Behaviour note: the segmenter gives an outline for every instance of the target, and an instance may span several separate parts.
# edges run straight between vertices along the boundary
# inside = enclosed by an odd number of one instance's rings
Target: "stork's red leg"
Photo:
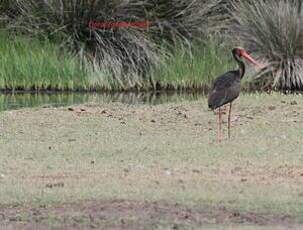
[[[228,136],[230,139],[231,135],[231,115],[232,103],[231,101],[230,105],[228,117]]]
[[[221,113],[221,109],[219,106],[218,117],[218,122],[217,126],[218,126],[217,134],[217,138],[218,142],[221,142],[221,136],[222,138],[221,132],[221,128],[222,118]]]

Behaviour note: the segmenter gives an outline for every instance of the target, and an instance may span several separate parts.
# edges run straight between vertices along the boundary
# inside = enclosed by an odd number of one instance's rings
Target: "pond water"
[[[41,106],[52,107],[67,106],[76,104],[91,103],[99,103],[120,102],[130,104],[148,104],[153,105],[171,102],[189,101],[196,100],[205,96],[201,93],[185,92],[149,92],[139,93],[129,92],[127,93],[16,93],[12,94],[4,93],[0,94],[0,111],[8,110],[12,110],[31,107],[36,107]]]

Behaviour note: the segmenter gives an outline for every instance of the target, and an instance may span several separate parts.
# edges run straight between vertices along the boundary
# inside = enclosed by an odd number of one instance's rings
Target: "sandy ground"
[[[0,224],[5,229],[87,229],[91,228],[108,229],[224,229],[302,229],[303,217],[302,187],[303,181],[303,148],[301,138],[303,125],[302,108],[303,98],[299,95],[255,94],[242,96],[234,105],[232,135],[231,140],[227,138],[226,122],[224,122],[224,140],[220,145],[216,141],[216,117],[206,108],[206,100],[166,104],[153,106],[145,105],[128,105],[119,103],[78,105],[69,107],[25,109],[1,113],[0,188]]]

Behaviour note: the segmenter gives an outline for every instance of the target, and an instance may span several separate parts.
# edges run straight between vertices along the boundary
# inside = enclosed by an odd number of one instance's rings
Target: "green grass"
[[[48,41],[39,41],[38,39],[20,35],[16,36],[10,35],[6,33],[0,33],[0,90],[6,90],[13,91],[17,90],[32,91],[57,90],[55,91],[84,91],[107,90],[121,90],[118,83],[111,78],[108,70],[101,69],[100,67],[95,67],[85,59],[81,62],[79,58],[63,47]]]
[[[65,90],[88,89],[87,78],[85,72],[81,67],[79,60],[67,51],[49,42],[41,42],[36,39],[20,36],[13,36],[11,37],[6,34],[0,33],[0,88],[10,90],[22,89],[23,90],[44,90],[48,89]]]
[[[122,199],[177,202],[199,210],[215,207],[223,207],[244,212],[273,215],[287,215],[303,220],[302,188],[303,176],[301,131],[303,127],[302,108],[303,99],[301,95],[259,94],[243,95],[234,103],[232,135],[232,140],[225,139],[222,144],[216,144],[216,117],[207,108],[205,99],[194,102],[173,103],[154,106],[141,105],[131,106],[118,103],[81,106],[76,106],[74,111],[69,111],[65,108],[55,109],[48,108],[28,109],[1,113],[0,196],[0,204],[12,204],[38,206],[36,205],[94,200]],[[49,188],[49,184],[63,183],[64,186]],[[224,137],[228,136],[225,128]]]
[[[88,91],[95,90],[119,91],[128,90],[149,90],[157,88],[160,89],[188,89],[192,90],[205,89],[210,87],[213,79],[220,74],[235,67],[229,48],[223,45],[217,45],[221,42],[209,40],[204,45],[200,44],[194,45],[192,53],[177,47],[173,54],[161,61],[161,65],[153,68],[149,74],[152,80],[142,78],[138,75],[129,75],[125,74],[122,80],[113,73],[109,67],[110,63],[92,63],[85,59],[82,64],[77,56],[72,54],[65,49],[60,47],[56,44],[45,41],[43,42],[33,38],[22,36],[10,36],[5,33],[0,33],[0,89],[5,90],[33,90],[37,91],[42,90],[84,90]]]
[[[79,58],[86,56],[100,64],[100,69],[109,72],[116,85],[122,89],[133,89],[151,87],[145,84],[147,74],[153,66],[157,66],[163,54],[162,43],[167,43],[173,46],[191,44],[193,40],[197,40],[217,30],[210,25],[214,18],[217,25],[223,13],[216,11],[221,8],[221,0],[207,1],[190,1],[184,0],[156,1],[151,0],[139,1],[128,0],[114,1],[108,1],[98,0],[94,1],[62,0],[58,2],[43,0],[37,0],[19,1],[13,0],[6,3],[3,17],[10,12],[11,17],[6,28],[11,31],[28,35],[57,42],[70,50],[75,52]],[[147,21],[151,22],[150,28],[125,28],[103,29],[91,29],[88,25],[91,20],[99,22],[134,22]]]
[[[227,71],[237,67],[236,66],[230,51],[231,49],[216,39],[209,39],[203,44],[197,44],[193,45],[192,52],[190,53],[184,48],[177,48],[169,59],[157,68],[153,74],[154,79],[164,88],[177,89],[206,89],[210,87],[214,78]]]

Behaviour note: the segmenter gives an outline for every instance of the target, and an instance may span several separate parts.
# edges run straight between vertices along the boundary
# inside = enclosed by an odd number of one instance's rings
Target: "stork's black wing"
[[[208,100],[208,104],[209,108],[214,109],[215,109],[223,105],[233,101],[235,99],[239,96],[240,90],[240,75],[239,71],[230,71],[220,76],[214,81],[213,86],[209,94]]]

